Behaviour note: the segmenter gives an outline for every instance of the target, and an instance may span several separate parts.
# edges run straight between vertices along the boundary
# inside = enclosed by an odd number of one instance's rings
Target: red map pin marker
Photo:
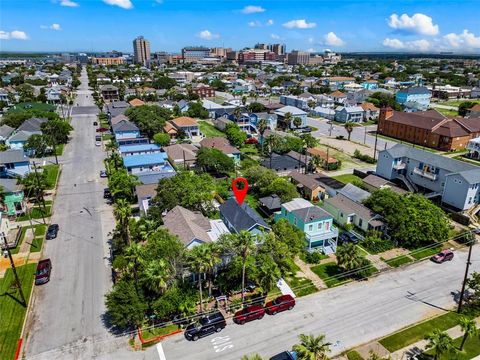
[[[246,179],[242,177],[237,177],[239,178],[234,179],[232,183],[232,189],[234,193],[236,200],[240,206],[243,202],[246,196],[248,189],[248,183]],[[243,189],[239,189],[237,188],[237,184],[238,182],[243,183]]]

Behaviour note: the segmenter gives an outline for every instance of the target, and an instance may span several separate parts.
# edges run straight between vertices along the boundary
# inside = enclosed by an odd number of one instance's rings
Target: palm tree
[[[270,168],[272,168],[272,157],[274,150],[277,146],[279,144],[280,140],[278,136],[273,134],[271,135],[270,135],[265,138],[265,142],[267,143],[269,153],[270,163]]]
[[[3,209],[6,196],[6,194],[3,186],[0,186],[0,209]]]
[[[344,125],[344,127],[346,130],[348,134],[348,141],[350,141],[351,135],[352,131],[353,133],[354,124],[351,122],[346,122]]]
[[[234,117],[235,116],[237,123],[237,125],[240,121],[241,114],[242,112],[241,108],[237,106],[234,110],[233,113]]]
[[[207,268],[207,272],[208,276],[207,278],[208,284],[208,292],[209,296],[213,296],[212,295],[213,280],[215,271],[217,265],[221,263],[221,255],[220,248],[217,243],[207,243],[204,245],[205,249],[204,260],[205,258],[205,264]]]
[[[315,170],[320,167],[322,166],[323,160],[321,157],[321,156],[315,154],[315,155],[312,156],[310,160],[310,168],[314,169]]]
[[[298,129],[302,124],[302,119],[299,117],[294,117],[293,122],[293,123],[295,127],[296,128]]]
[[[147,264],[145,268],[144,274],[147,280],[148,286],[159,295],[160,295],[164,292],[172,278],[172,270],[168,262],[163,259],[154,259]]]
[[[115,170],[118,170],[119,167],[122,166],[122,159],[120,155],[116,152],[111,152],[113,153],[109,156],[108,160],[113,163]]]
[[[447,353],[451,353],[456,351],[453,340],[448,334],[437,329],[434,330],[434,331],[426,336],[425,339],[429,341],[425,348],[429,349],[433,349],[434,353],[434,360],[438,360],[443,354]]]
[[[260,135],[261,147],[262,153],[263,155],[264,141],[263,136],[265,132],[268,127],[268,123],[266,119],[260,119],[257,124],[257,128],[258,132]]]
[[[203,245],[199,245],[194,247],[188,252],[187,257],[188,264],[192,272],[194,272],[198,277],[198,282],[200,301],[200,312],[203,312],[203,301],[202,282],[202,278],[208,267],[206,259],[207,254],[205,249],[206,249]]]
[[[142,241],[147,241],[150,236],[155,232],[158,227],[157,221],[149,219],[146,219],[142,221],[142,222],[139,226],[139,234]]]
[[[283,120],[284,124],[285,128],[291,127],[290,126],[290,124],[292,120],[292,113],[288,112],[284,115]]]
[[[132,243],[126,248],[124,253],[124,257],[127,262],[127,267],[126,265],[127,270],[132,271],[135,281],[135,287],[138,294],[138,270],[139,266],[143,263],[144,254],[144,250],[143,246],[139,243]]]
[[[241,101],[243,106],[245,106],[247,101],[247,97],[246,96],[242,96],[242,97]]]
[[[311,109],[315,108],[316,104],[316,101],[314,100],[309,100],[307,103],[308,107]]]
[[[348,243],[338,248],[336,254],[338,266],[347,271],[350,271],[359,268],[362,260],[361,256],[359,255],[355,244],[351,243]]]
[[[468,338],[470,337],[474,337],[478,335],[478,331],[475,320],[465,317],[461,317],[459,321],[460,328],[461,328],[464,333],[462,341],[459,350],[462,351],[465,343]]]
[[[126,244],[130,244],[129,220],[131,213],[131,207],[126,199],[118,199],[114,207],[114,215],[117,220],[118,221]]]
[[[293,350],[297,352],[298,358],[300,360],[328,360],[328,356],[325,354],[330,351],[330,347],[331,343],[325,342],[325,335],[322,334],[316,337],[314,335],[310,335],[300,334],[299,336],[301,343],[293,346]]]
[[[268,294],[275,286],[278,280],[281,276],[281,272],[276,263],[271,261],[267,261],[260,264],[256,278],[257,281],[264,295]]]

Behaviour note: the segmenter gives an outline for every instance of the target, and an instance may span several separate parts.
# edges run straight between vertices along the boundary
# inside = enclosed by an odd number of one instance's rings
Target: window
[[[311,223],[308,227],[308,231],[313,231],[313,226]]]
[[[297,220],[294,216],[294,225],[297,225]]]
[[[361,219],[359,219],[359,227],[361,227],[363,223],[363,220]]]
[[[320,230],[322,227],[322,222],[319,222],[317,225],[317,229]]]

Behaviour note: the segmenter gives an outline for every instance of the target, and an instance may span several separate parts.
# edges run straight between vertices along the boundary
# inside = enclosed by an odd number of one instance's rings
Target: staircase
[[[469,217],[473,225],[478,227],[479,226],[478,222],[479,220],[477,216],[477,214],[480,210],[480,204],[478,204],[465,211],[465,213],[464,214]]]
[[[405,176],[401,174],[397,174],[397,178],[403,181],[411,193],[412,192],[418,192],[418,187]]]

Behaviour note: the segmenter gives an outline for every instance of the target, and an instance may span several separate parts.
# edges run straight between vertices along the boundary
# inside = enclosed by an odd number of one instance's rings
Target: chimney
[[[394,110],[389,106],[385,107],[380,108],[379,121],[383,121],[388,119],[393,116]]]

